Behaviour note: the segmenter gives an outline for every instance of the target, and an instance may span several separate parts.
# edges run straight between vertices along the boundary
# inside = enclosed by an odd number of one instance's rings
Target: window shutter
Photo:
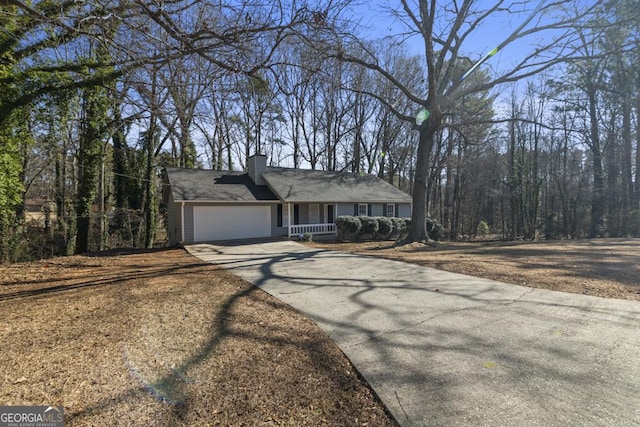
[[[369,203],[367,207],[367,215],[370,216],[372,215],[372,204]]]
[[[358,216],[358,205],[356,202],[354,205],[354,212],[353,216]]]
[[[282,227],[283,225],[283,206],[282,204],[278,204],[277,207],[277,227]]]
[[[382,216],[386,217],[387,215],[387,205],[385,202],[383,205],[383,214]]]
[[[396,218],[397,217],[399,216],[399,205],[397,202],[395,205],[395,210],[394,214]]]

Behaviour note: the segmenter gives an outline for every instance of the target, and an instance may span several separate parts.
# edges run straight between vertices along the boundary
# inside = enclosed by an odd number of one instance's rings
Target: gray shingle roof
[[[167,175],[170,185],[174,201],[220,201],[239,202],[274,201],[279,200],[268,187],[256,185],[245,172],[216,171],[209,170],[189,169],[167,168]]]
[[[308,170],[270,167],[262,176],[274,192],[281,200],[289,202],[381,202],[408,203],[412,201],[410,196],[392,185],[374,176],[343,172]]]
[[[237,172],[171,168],[167,168],[167,177],[170,184],[174,201],[195,201],[246,202],[281,200],[287,202],[365,202],[411,203],[411,197],[392,185],[374,176],[342,172],[324,171],[269,167],[263,176],[269,187],[256,185],[246,172]]]

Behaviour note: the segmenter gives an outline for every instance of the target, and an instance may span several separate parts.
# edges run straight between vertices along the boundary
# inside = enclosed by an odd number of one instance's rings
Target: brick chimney
[[[262,173],[265,173],[267,171],[266,166],[267,155],[257,154],[248,158],[247,162],[248,170],[249,177],[253,180],[255,184],[260,185],[266,185],[266,181],[262,177]]]

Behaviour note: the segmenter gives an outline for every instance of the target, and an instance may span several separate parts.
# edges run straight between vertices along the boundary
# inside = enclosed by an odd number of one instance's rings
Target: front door
[[[326,223],[334,223],[334,206],[333,204],[329,204],[328,206],[327,204],[327,214]]]

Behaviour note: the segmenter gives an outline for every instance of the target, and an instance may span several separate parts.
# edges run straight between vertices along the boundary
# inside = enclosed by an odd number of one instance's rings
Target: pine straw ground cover
[[[400,246],[392,242],[367,242],[361,243],[343,242],[329,242],[311,243],[315,247],[345,251],[404,261],[438,269],[537,288],[604,297],[640,301],[640,239],[594,239],[582,240],[524,242],[442,242],[432,246],[419,243]]]
[[[209,425],[346,425],[396,425],[341,352],[310,320],[267,294],[218,267],[202,263],[181,250],[172,249],[141,253],[67,257],[0,268],[0,405],[64,405],[66,426],[143,425],[148,426]]]

